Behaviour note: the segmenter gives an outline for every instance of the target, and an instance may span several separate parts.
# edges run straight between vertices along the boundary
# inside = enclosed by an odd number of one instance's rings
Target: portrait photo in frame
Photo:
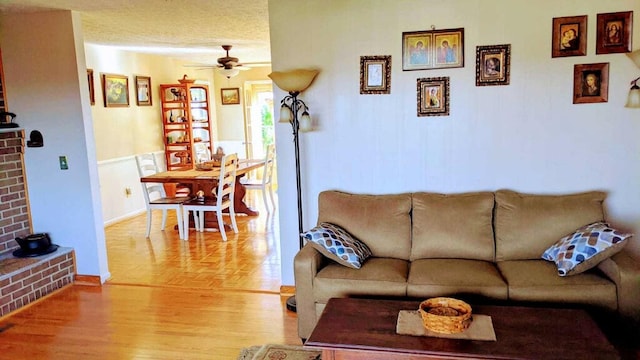
[[[449,116],[449,77],[435,77],[433,78],[417,78],[417,116],[421,117],[428,116]]]
[[[609,63],[595,63],[593,64],[578,64],[574,66],[574,77],[573,104],[593,103],[608,102]]]
[[[106,107],[129,107],[129,90],[128,77],[123,75],[111,74],[102,73],[102,85],[104,105]]]
[[[596,49],[596,54],[621,53],[631,52],[632,48],[631,40],[631,36],[633,29],[632,19],[633,11],[627,11],[625,12],[607,13],[597,14],[597,26]]]
[[[147,76],[135,76],[136,97],[136,101],[138,106],[151,106],[152,104],[151,78]]]
[[[390,94],[391,55],[380,55],[378,56],[360,56],[360,94]]]
[[[477,46],[476,49],[476,86],[505,85],[509,85],[510,77],[510,54],[511,44],[503,44],[501,45]]]
[[[95,106],[95,98],[94,77],[94,73],[93,69],[87,69],[87,77],[89,93],[90,104]]]
[[[405,32],[402,33],[403,52],[403,71],[464,67],[464,28],[459,28],[455,29],[451,29]]]
[[[239,88],[221,88],[221,99],[222,105],[229,105],[240,104],[240,97]]]
[[[585,56],[587,47],[587,14],[582,16],[562,17],[553,18],[552,39],[552,57]]]

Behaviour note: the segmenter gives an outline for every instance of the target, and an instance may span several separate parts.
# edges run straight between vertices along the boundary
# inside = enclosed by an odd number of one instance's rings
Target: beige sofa
[[[550,245],[584,225],[606,219],[603,204],[606,194],[598,191],[564,195],[536,195],[501,190],[494,192],[482,192],[459,194],[411,193],[392,195],[364,195],[327,191],[320,193],[318,223],[326,222],[338,225],[371,248],[372,256],[358,269],[349,268],[326,258],[310,244],[306,244],[295,257],[294,266],[299,336],[304,339],[309,337],[327,301],[333,297],[427,298],[437,296],[458,296],[464,299],[483,299],[489,302],[567,304],[600,308],[636,319],[640,319],[640,264],[624,250],[603,261],[595,268],[578,275],[559,277],[555,263],[541,259],[541,255]]]

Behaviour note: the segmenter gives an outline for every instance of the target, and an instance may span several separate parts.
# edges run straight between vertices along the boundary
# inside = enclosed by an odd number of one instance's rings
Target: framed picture
[[[596,63],[594,64],[578,64],[574,66],[574,79],[573,104],[591,103],[608,102],[609,63]]]
[[[510,77],[510,44],[502,44],[504,45],[476,46],[476,86],[501,85],[509,85]]]
[[[136,98],[136,102],[138,106],[151,106],[152,104],[151,78],[147,76],[135,76]]]
[[[552,57],[582,56],[586,56],[587,32],[587,15],[581,15],[583,16],[563,17],[553,18],[552,45]]]
[[[129,107],[129,90],[128,77],[123,75],[109,74],[102,74],[102,82],[104,106],[107,107]]]
[[[596,54],[621,53],[631,52],[632,45],[631,40],[633,28],[632,19],[633,11],[621,12],[597,14],[597,27],[596,50]]]
[[[87,69],[87,77],[89,93],[90,104],[95,106],[95,99],[94,78],[94,74],[93,69]]]
[[[402,32],[403,54],[403,71],[464,67],[464,28],[424,31]]]
[[[386,56],[360,56],[360,94],[389,94],[390,92],[391,55]]]
[[[449,77],[436,77],[434,78],[421,78],[417,79],[417,116],[421,117],[426,116],[449,116]]]
[[[240,104],[240,99],[239,88],[221,88],[221,93],[222,105],[225,105]]]

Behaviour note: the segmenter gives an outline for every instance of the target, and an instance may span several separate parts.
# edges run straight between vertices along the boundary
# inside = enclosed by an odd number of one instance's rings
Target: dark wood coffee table
[[[412,359],[596,359],[619,359],[620,355],[585,310],[575,309],[541,308],[514,306],[504,306],[472,305],[474,313],[491,316],[497,341],[474,341],[400,335],[396,334],[396,324],[399,310],[416,310],[420,302],[347,298],[330,299],[317,325],[306,343],[305,347],[322,350],[322,360],[389,360]]]

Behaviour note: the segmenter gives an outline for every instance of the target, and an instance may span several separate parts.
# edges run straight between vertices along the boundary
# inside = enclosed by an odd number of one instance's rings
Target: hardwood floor
[[[275,216],[266,214],[257,195],[249,197],[249,204],[262,212],[258,217],[238,216],[239,235],[228,231],[229,240],[225,243],[218,232],[195,233],[192,229],[189,242],[181,241],[175,229],[176,218],[171,215],[166,231],[159,231],[161,213],[156,211],[150,239],[145,239],[145,214],[105,228],[111,279],[101,287],[75,285],[68,287],[33,305],[0,320],[0,359],[235,359],[243,347],[268,343],[298,344],[296,314],[285,309],[285,297],[280,296],[280,271],[279,244],[274,237]]]

